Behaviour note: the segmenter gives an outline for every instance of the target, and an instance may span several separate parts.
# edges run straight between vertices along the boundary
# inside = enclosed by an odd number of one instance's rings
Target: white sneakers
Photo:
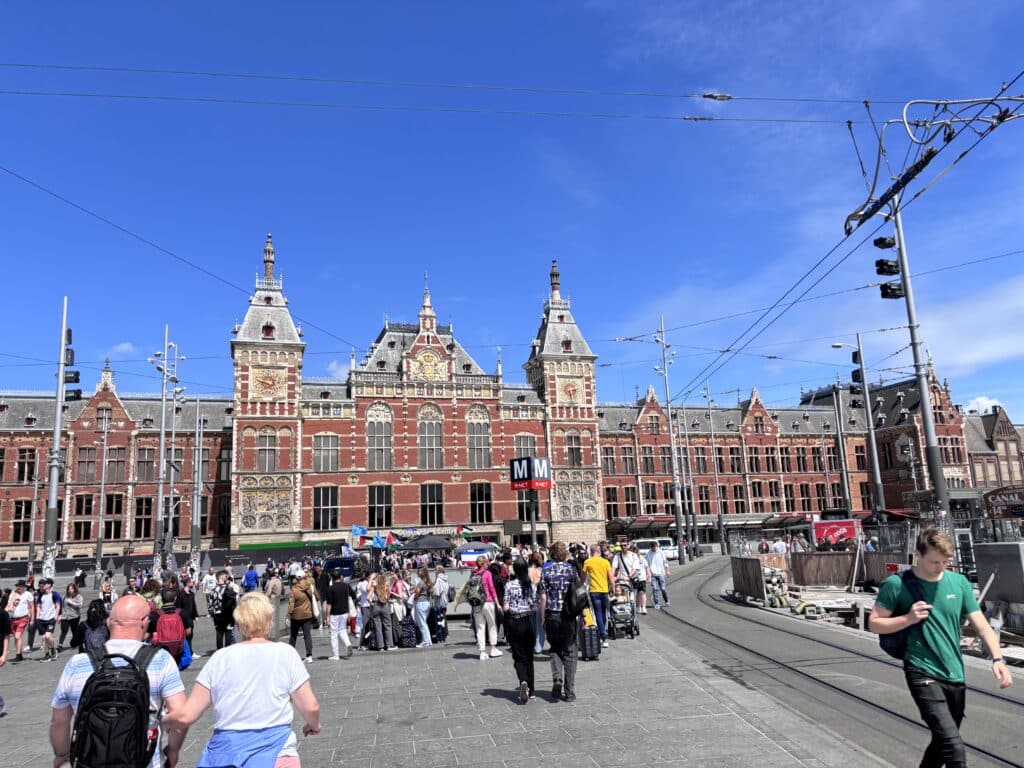
[[[609,646],[609,644],[607,640],[603,641],[602,642],[602,647],[604,648],[608,648]]]
[[[341,660],[340,659],[340,657],[336,655],[328,657],[328,660],[335,661]]]
[[[489,656],[492,658],[499,657],[503,655],[503,652],[497,649],[498,648],[493,648],[490,652]]]
[[[305,657],[304,661],[307,665],[313,663],[313,658],[310,656],[306,656],[308,657]]]
[[[480,660],[484,661],[488,660],[489,656],[486,652],[481,652],[480,655]]]

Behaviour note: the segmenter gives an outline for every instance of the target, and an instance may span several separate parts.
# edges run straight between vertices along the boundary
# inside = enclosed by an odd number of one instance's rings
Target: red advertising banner
[[[856,539],[861,534],[861,526],[860,521],[851,519],[843,520],[821,521],[813,523],[813,534],[816,541],[821,541],[825,539],[832,542],[848,539]]]

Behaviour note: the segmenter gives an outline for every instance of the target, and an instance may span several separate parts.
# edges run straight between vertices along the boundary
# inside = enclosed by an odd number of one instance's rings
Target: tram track
[[[870,698],[859,695],[845,686],[832,682],[789,662],[680,616],[670,609],[661,609],[660,614],[718,642],[770,663],[771,668],[777,668],[823,688],[847,700],[853,701],[873,712],[880,713],[918,731],[928,731],[919,719],[907,715]],[[856,658],[850,661],[872,661],[903,671],[899,666],[869,654],[850,649],[842,645],[788,630],[770,623],[744,616],[719,606],[704,593],[711,581],[722,576],[725,567],[713,560],[708,566],[689,572],[671,580],[672,585],[705,576],[695,587],[694,596],[701,605],[731,619],[756,625],[788,637],[794,637],[839,651]],[[964,740],[969,752],[985,759],[996,765],[1012,768],[1024,768],[1023,764],[981,745]],[[970,685],[971,692],[1017,707],[1024,706],[1023,701]],[[764,669],[759,669],[760,674],[765,674],[785,687],[792,687],[792,684]]]

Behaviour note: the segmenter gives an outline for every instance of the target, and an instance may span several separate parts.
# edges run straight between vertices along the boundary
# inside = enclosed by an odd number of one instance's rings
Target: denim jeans
[[[421,637],[421,645],[432,645],[431,634],[428,623],[428,619],[430,611],[430,603],[427,601],[418,601],[414,603],[415,619],[416,624],[419,629]]]
[[[544,619],[543,612],[538,609],[535,615],[535,632],[536,640],[534,649],[535,653],[542,653],[545,638],[544,629]]]
[[[590,599],[594,614],[595,621],[597,625],[602,641],[606,639],[607,635],[606,621],[609,610],[609,597],[608,593],[602,593],[590,592]]]
[[[910,664],[905,662],[904,671],[907,685],[923,720],[932,732],[932,738],[920,764],[920,768],[963,768],[967,765],[964,742],[959,732],[959,727],[964,716],[966,687],[964,683],[954,683],[936,679]]]
[[[561,681],[564,685],[564,692],[574,692],[575,676],[578,662],[577,635],[578,629],[576,620],[563,618],[559,612],[548,611],[545,617],[544,628],[550,648],[550,660],[553,680]]]
[[[662,575],[651,574],[651,588],[655,607],[658,607],[660,603],[659,598],[659,590],[667,606],[669,601],[669,599],[666,587],[665,577]]]

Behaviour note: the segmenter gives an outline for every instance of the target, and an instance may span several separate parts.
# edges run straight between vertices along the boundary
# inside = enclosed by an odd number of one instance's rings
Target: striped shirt
[[[159,650],[153,658],[147,670],[150,683],[150,696],[151,706],[150,727],[159,727],[158,713],[162,708],[162,702],[171,696],[185,691],[176,663],[165,650]],[[54,709],[72,708],[75,714],[86,682],[94,672],[87,654],[79,653],[69,660],[58,682],[51,704]],[[107,653],[120,653],[133,658],[142,645],[140,641],[125,639],[117,639],[106,642]],[[163,764],[162,746],[157,747],[149,768],[160,768]],[[125,661],[115,659],[114,663],[119,666],[124,665]]]

